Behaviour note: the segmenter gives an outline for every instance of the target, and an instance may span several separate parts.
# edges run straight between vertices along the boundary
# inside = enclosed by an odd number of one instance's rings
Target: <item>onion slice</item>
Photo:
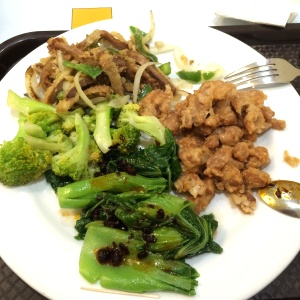
[[[94,104],[87,96],[83,91],[80,85],[79,80],[81,74],[80,70],[79,73],[78,71],[74,77],[74,84],[77,91],[81,99],[90,107],[94,109],[96,109],[96,106]]]
[[[151,26],[149,32],[143,37],[142,42],[144,45],[148,43],[150,41],[151,41],[154,36],[155,32],[155,25],[154,18],[152,10],[150,12],[150,18]]]
[[[139,67],[137,71],[134,79],[133,90],[133,103],[136,103],[137,101],[138,92],[142,75],[145,70],[148,66],[153,65],[156,63],[154,62],[147,62]]]

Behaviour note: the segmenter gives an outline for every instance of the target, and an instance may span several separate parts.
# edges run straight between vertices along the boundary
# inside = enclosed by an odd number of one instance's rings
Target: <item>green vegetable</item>
[[[89,150],[90,142],[91,138],[87,126],[80,115],[76,113],[75,118],[75,125],[77,137],[77,141],[75,146],[67,152],[56,154],[52,159],[52,163],[51,167],[55,174],[61,176],[68,176],[75,180],[81,180],[90,177],[88,172]]]
[[[208,80],[213,79],[216,74],[216,72],[210,71],[196,70],[198,71],[188,71],[180,70],[182,71],[178,71],[177,74],[181,79],[189,81],[193,83],[199,83]]]
[[[62,121],[59,115],[55,112],[42,111],[38,111],[28,115],[27,117],[25,126],[30,124],[34,124],[39,126],[45,134],[47,134],[55,130],[60,130],[62,125]]]
[[[143,31],[136,27],[132,26],[130,26],[130,31],[132,32],[136,45],[138,51],[142,54],[149,59],[154,62],[158,62],[158,60],[156,56],[148,51],[146,47],[143,43],[143,38],[145,34]]]
[[[103,153],[107,153],[110,149],[113,143],[111,133],[111,129],[115,110],[119,111],[124,104],[128,102],[128,97],[123,97],[116,95],[112,95],[108,100],[98,103],[93,111],[95,116],[95,122],[92,118],[90,124],[94,123],[94,127],[93,136],[96,142],[100,149]]]
[[[58,187],[62,187],[73,182],[74,182],[74,180],[68,176],[57,176],[51,169],[47,169],[45,173],[45,178],[47,182],[51,185],[52,189],[56,192]]]
[[[39,112],[50,112],[54,113],[56,112],[56,108],[48,104],[34,100],[30,98],[25,97],[23,98],[19,96],[11,90],[8,91],[7,103],[9,107],[13,110],[23,114],[27,116],[28,115],[32,113]]]
[[[168,182],[167,186],[170,191],[173,186],[173,182],[177,180],[181,173],[181,166],[178,157],[178,146],[170,130],[166,128],[165,133],[166,139],[166,143],[162,145],[158,146],[154,145],[150,145],[143,149],[137,151],[132,154],[119,156],[115,159],[111,159],[108,163],[107,168],[108,172],[122,171],[126,171],[131,170],[132,173],[137,174],[148,177],[164,177]]]
[[[194,83],[199,83],[201,80],[201,72],[200,70],[196,71],[185,71],[181,70],[183,71],[178,71],[177,74],[180,78],[185,80],[190,81]]]
[[[140,100],[146,96],[146,95],[152,91],[152,88],[150,84],[146,84],[148,85],[145,85],[139,93],[138,92],[137,100]]]
[[[127,124],[119,128],[112,128],[111,130],[112,138],[112,142],[111,146],[113,149],[117,149],[121,154],[130,154],[136,152],[138,147],[140,143],[140,138],[141,134],[140,131],[131,125]]]
[[[220,254],[222,249],[213,239],[213,235],[219,225],[212,215],[199,217],[194,211],[192,202],[180,198],[166,193],[140,193],[132,191],[118,194],[113,194],[105,192],[98,195],[98,203],[83,214],[76,227],[79,232],[78,238],[84,238],[84,244],[80,256],[80,273],[89,281],[94,283],[99,279],[102,287],[133,292],[146,292],[163,290],[177,292],[189,295],[195,295],[196,278],[200,275],[196,270],[184,262],[185,258],[208,252]]]
[[[52,155],[49,150],[39,150],[35,149],[26,142],[23,137],[16,137],[10,141],[4,141],[2,145],[0,145],[0,182],[5,185],[10,186],[19,186],[24,185],[32,181],[40,178],[49,167],[51,163]]]
[[[32,130],[28,130],[27,125],[29,124],[26,124],[25,129],[25,133],[26,133],[24,137],[25,141],[33,147],[33,148],[41,150],[46,150],[50,151],[54,154],[67,152],[68,151],[73,148],[73,144],[71,140],[60,130],[55,130],[46,135],[43,136],[44,131],[37,125],[35,125],[35,132],[36,130],[35,135]]]
[[[202,74],[203,80],[208,80],[212,79],[215,75],[215,72],[209,71],[208,72],[202,71]]]
[[[161,64],[159,67],[159,68],[165,75],[169,75],[171,72],[171,66],[170,62],[166,62],[168,63]]]
[[[96,123],[96,111],[93,109],[92,109],[81,117],[83,118],[83,119],[85,123],[86,123],[91,134],[95,131]]]
[[[147,244],[147,250],[154,252],[159,252],[163,254],[165,258],[172,259],[179,259],[189,257],[207,252],[222,253],[221,247],[213,241],[213,235],[219,225],[212,215],[208,215],[200,217],[193,211],[193,203],[168,193],[138,193],[134,192],[127,193],[111,194],[107,192],[97,194],[98,201],[93,208],[84,213],[83,218],[92,217],[95,208],[102,217],[97,220],[106,221],[113,216],[123,224],[124,229],[131,231],[131,236],[142,244],[138,250],[142,250],[145,246],[145,229],[149,234],[148,239],[154,238],[155,242]],[[85,232],[81,228],[81,233]]]
[[[159,193],[166,188],[166,180],[163,178],[149,178],[138,175],[130,175],[124,172],[112,173],[89,179],[78,181],[57,189],[57,192],[60,208],[85,208],[89,206],[92,206],[97,203],[97,196],[100,192],[107,191],[117,193],[129,191],[138,191],[145,192],[154,191]]]
[[[134,239],[130,239],[128,232],[116,229],[104,227],[96,223],[90,223],[80,255],[79,268],[81,275],[90,282],[94,283],[100,280],[101,286],[106,288],[138,293],[160,291],[169,291],[181,293],[188,295],[195,295],[195,286],[198,284],[196,279],[199,275],[196,270],[181,260],[177,261],[164,259],[162,255],[148,252],[147,257],[140,258],[142,253],[139,249],[140,245]],[[127,250],[125,254],[121,254],[122,261],[120,266],[113,266],[107,261],[101,264],[97,258],[98,249],[105,253],[109,252],[113,254],[113,264],[116,265],[120,260],[120,255],[121,251]]]
[[[71,132],[75,130],[75,115],[78,114],[82,117],[86,116],[90,116],[89,115],[85,113],[85,112],[82,108],[78,108],[76,109],[71,111],[61,112],[57,113],[61,120],[61,128],[66,134],[70,134]]]
[[[65,66],[82,72],[94,79],[102,73],[102,68],[98,66],[94,66],[82,63],[83,64],[76,64],[66,60],[64,61],[63,62],[64,67]]]
[[[10,90],[8,93],[7,103],[12,110],[19,112],[19,118],[18,120],[19,128],[15,138],[10,141],[4,141],[0,148],[0,182],[6,185],[17,186],[26,184],[41,177],[48,168],[50,168],[53,155],[53,152],[64,149],[68,146],[63,143],[59,145],[54,137],[56,130],[59,126],[60,122],[55,113],[55,108],[47,104],[39,102],[29,98],[24,98],[20,97],[15,93]],[[70,141],[66,144],[71,145]]]
[[[130,124],[140,131],[145,133],[149,135],[155,139],[155,140],[161,144],[165,144],[166,141],[165,136],[165,127],[160,123],[159,119],[154,116],[140,116],[138,113],[140,108],[139,104],[133,103],[128,103],[122,107],[121,111],[116,123],[116,127],[121,127],[126,124]]]
[[[108,101],[104,101],[97,104],[95,112],[96,116],[96,122],[93,136],[96,142],[100,149],[103,153],[108,153],[109,149],[112,144],[112,138],[110,132],[110,128],[112,119],[112,115],[111,112],[112,108],[108,103]]]
[[[61,130],[62,124],[62,120],[56,112],[56,110],[53,106],[28,98],[22,98],[10,90],[8,93],[7,103],[12,110],[19,112],[20,116],[18,117],[22,119],[22,135],[26,142],[34,148],[40,150],[46,150],[50,151],[54,154],[61,152],[65,152],[71,149],[73,145],[71,141]]]

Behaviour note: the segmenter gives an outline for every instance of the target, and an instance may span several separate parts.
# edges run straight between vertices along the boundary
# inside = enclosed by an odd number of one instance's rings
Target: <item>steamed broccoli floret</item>
[[[26,134],[24,127],[26,116],[21,114],[18,120],[19,128],[15,137],[10,141],[4,141],[0,146],[0,182],[5,185],[14,186],[21,186],[39,178],[47,170],[51,164],[52,154],[49,150],[42,150],[36,149],[27,143],[24,137]]]
[[[89,149],[89,161],[91,162],[100,163],[102,160],[103,153],[100,150],[94,139],[91,138],[90,140]]]
[[[26,123],[39,125],[45,133],[48,133],[54,130],[61,129],[62,124],[62,120],[57,113],[40,111],[41,112],[36,112],[32,113],[27,116]]]
[[[89,146],[88,167],[88,177],[92,178],[96,176],[100,171],[100,163],[102,160],[102,154],[100,150],[95,141],[94,141],[91,137]],[[56,193],[58,187],[62,187],[70,183],[74,182],[74,179],[67,175],[65,176],[58,176],[58,175],[54,173],[52,169],[50,169],[45,172],[45,177],[47,181],[51,186]]]
[[[78,114],[82,117],[86,114],[82,108],[77,108],[76,110],[59,113],[57,115],[61,118],[62,122],[61,127],[64,132],[68,134],[73,131],[75,130],[75,115]]]
[[[59,176],[70,176],[74,180],[81,180],[85,179],[89,177],[88,167],[89,155],[90,140],[91,138],[87,126],[80,115],[76,113],[75,118],[75,126],[77,138],[77,142],[75,146],[70,150],[64,153],[60,153],[56,155],[52,158],[52,169],[55,174]]]
[[[120,114],[116,123],[117,127],[121,127],[127,124],[131,124],[133,126],[137,129],[149,135],[162,145],[166,143],[165,134],[165,127],[160,123],[159,119],[154,116],[140,116],[138,113],[140,108],[139,104],[133,103],[128,103],[122,107]]]
[[[101,172],[100,165],[103,159],[103,154],[100,150],[98,146],[93,138],[90,139],[90,140],[88,156],[88,177],[91,178],[95,177],[96,176]]]
[[[129,124],[127,124],[119,128],[113,129],[111,129],[112,139],[112,147],[113,147],[123,154],[130,154],[136,151],[140,141],[141,132],[133,126]]]
[[[25,141],[23,137],[16,136],[13,140],[9,141],[4,141],[0,148],[0,182],[4,184],[10,186],[19,186],[24,185],[30,182],[39,178],[47,170],[51,163],[52,155],[49,150],[38,150],[34,148]]]
[[[90,133],[94,133],[96,125],[96,111],[93,109],[92,108],[89,112],[83,115],[83,119],[87,125],[88,129],[89,129]]]

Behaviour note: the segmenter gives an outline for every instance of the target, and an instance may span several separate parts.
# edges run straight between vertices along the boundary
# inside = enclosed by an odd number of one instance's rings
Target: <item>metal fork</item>
[[[296,68],[284,59],[278,58],[270,58],[263,61],[258,62],[250,64],[233,72],[229,74],[224,77],[224,81],[233,83],[237,85],[238,89],[242,89],[255,87],[262,86],[266,86],[283,83],[288,83],[295,79],[296,77],[300,76],[300,69]]]

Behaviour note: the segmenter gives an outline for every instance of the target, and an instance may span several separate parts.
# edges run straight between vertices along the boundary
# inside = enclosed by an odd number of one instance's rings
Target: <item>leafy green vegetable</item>
[[[79,232],[78,238],[84,238],[84,243],[80,257],[80,273],[89,281],[93,283],[100,279],[100,283],[104,287],[134,292],[146,292],[162,290],[174,291],[189,295],[195,295],[194,287],[198,284],[196,279],[199,275],[196,270],[184,262],[185,258],[208,252],[215,253],[221,253],[222,249],[213,239],[213,234],[219,225],[212,215],[199,217],[193,210],[193,203],[167,193],[140,193],[132,191],[118,194],[113,194],[105,192],[98,195],[99,202],[93,207],[84,213],[78,222],[76,228]],[[123,277],[126,271],[126,281]]]
[[[92,78],[94,79],[102,73],[102,68],[98,66],[92,66],[87,64],[81,63],[83,64],[76,64],[66,60],[64,62],[63,60],[63,65],[76,70],[79,71],[80,71],[86,74]]]
[[[56,192],[58,187],[62,187],[75,181],[70,177],[68,176],[59,176],[54,173],[51,169],[47,169],[45,173],[45,178],[47,182],[51,185],[52,189]]]
[[[179,259],[192,256],[206,252],[221,253],[222,249],[213,240],[213,235],[218,226],[217,222],[212,215],[199,217],[193,210],[193,203],[168,193],[138,193],[134,191],[116,194],[111,194],[107,192],[99,193],[97,196],[98,202],[89,210],[81,216],[87,220],[88,216],[90,221],[101,220],[105,223],[108,219],[122,221],[115,224],[123,224],[122,227],[132,231],[132,236],[141,242],[145,241],[146,229],[149,233],[149,238],[154,237],[156,242],[143,245],[140,250],[146,245],[149,251],[163,253],[164,257],[171,259]],[[95,209],[100,217],[94,219],[92,218]],[[84,233],[84,228],[81,229],[80,233]],[[115,227],[113,221],[110,226]]]
[[[160,192],[166,188],[166,181],[163,177],[155,178],[149,178],[138,175],[130,175],[124,172],[112,173],[89,179],[74,182],[63,187],[58,187],[57,192],[60,208],[83,208],[94,205],[97,201],[97,196],[100,192],[107,191],[117,193],[129,191],[136,191],[147,192],[151,191]]]
[[[198,284],[196,279],[199,275],[197,271],[183,261],[166,260],[159,254],[150,253],[142,259],[143,253],[139,250],[140,246],[134,239],[130,239],[129,233],[121,230],[105,227],[95,222],[90,224],[84,242],[80,256],[79,266],[80,274],[90,282],[95,284],[100,278],[101,286],[105,288],[134,292],[169,291],[177,292],[189,295],[195,295],[195,286]],[[111,255],[111,259],[105,258],[105,254]],[[120,261],[121,259],[121,264],[116,266]]]
[[[166,138],[166,143],[160,146],[150,145],[143,149],[137,151],[132,154],[127,155],[119,156],[115,159],[111,159],[108,163],[107,167],[107,171],[110,172],[131,170],[131,173],[137,174],[148,177],[163,177],[167,180],[169,191],[173,186],[173,182],[177,180],[181,173],[181,166],[178,157],[178,146],[170,130],[166,128],[165,132]]]

